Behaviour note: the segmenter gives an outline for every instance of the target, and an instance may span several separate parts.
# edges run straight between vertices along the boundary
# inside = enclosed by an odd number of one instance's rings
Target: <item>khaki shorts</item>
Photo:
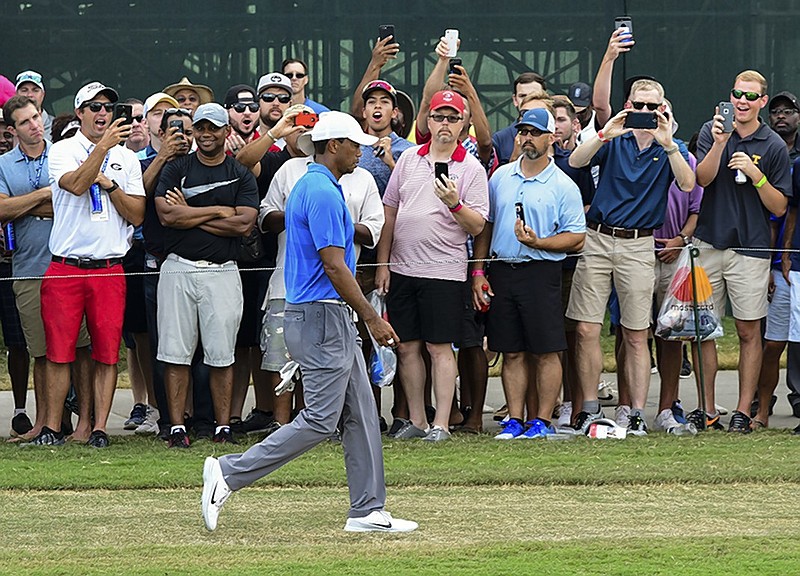
[[[676,270],[677,270],[680,257],[668,264],[656,259],[655,270],[655,285],[654,290],[655,296],[656,316],[662,305]]]
[[[765,317],[768,311],[768,290],[770,274],[770,259],[742,255],[731,249],[721,250],[715,249],[712,245],[696,238],[693,244],[700,249],[699,262],[706,272],[712,287],[716,310],[721,311],[725,310],[726,298],[729,298],[734,318],[744,321],[758,320]]]
[[[36,280],[17,280],[13,282],[13,289],[24,335],[30,355],[35,358],[46,357],[46,344],[44,326],[41,313],[41,289],[42,279]],[[77,343],[77,348],[82,348],[90,345],[90,339],[84,317],[81,323]]]
[[[573,281],[567,313],[567,317],[577,321],[602,324],[611,290],[612,278],[619,298],[621,314],[621,325],[631,330],[644,330],[650,327],[652,316],[652,300],[655,273],[654,269],[655,263],[654,242],[652,237],[633,239],[620,239],[587,228],[583,256],[578,262]]]

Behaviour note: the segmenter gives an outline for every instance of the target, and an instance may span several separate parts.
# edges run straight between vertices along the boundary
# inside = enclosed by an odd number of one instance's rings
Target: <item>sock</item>
[[[706,412],[707,416],[708,419],[712,419],[717,417],[718,416],[718,412],[716,411],[712,413],[710,413]]]
[[[632,408],[630,412],[631,417],[632,416],[639,416],[640,418],[644,418],[644,409]]]
[[[551,426],[551,422],[550,420],[542,419],[540,417],[540,419],[545,425],[545,426],[549,428]]]
[[[590,401],[584,400],[583,405],[583,411],[587,412],[591,414],[597,414],[600,410],[600,404],[598,400]]]
[[[26,409],[24,408],[20,408],[22,409],[15,409],[14,412],[14,416],[16,416],[20,414],[26,414]]]
[[[217,426],[215,429],[215,435],[223,431],[228,431],[229,433],[230,429],[229,426],[225,425],[223,426]]]
[[[175,425],[177,426],[172,426],[170,430],[170,434],[173,434],[177,432],[186,432],[185,426],[183,425]]]
[[[524,427],[524,423],[522,419],[518,418],[511,418],[511,420],[515,420],[516,421],[521,425]]]

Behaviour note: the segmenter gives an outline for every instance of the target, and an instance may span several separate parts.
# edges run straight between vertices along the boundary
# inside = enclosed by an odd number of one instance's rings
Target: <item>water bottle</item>
[[[490,306],[490,302],[491,298],[489,294],[489,288],[488,284],[482,284],[482,301],[480,309],[481,312],[487,312]]]
[[[744,184],[747,182],[747,178],[745,174],[740,170],[736,170],[735,178],[735,182],[738,184]]]
[[[13,222],[7,222],[4,227],[4,232],[6,248],[9,252],[15,250],[16,246],[15,230],[14,229]]]
[[[101,189],[98,183],[93,183],[90,188],[89,192],[91,204],[91,212],[94,214],[101,213],[103,208],[102,206],[101,193]]]
[[[676,426],[670,428],[666,431],[670,434],[681,436],[684,435],[697,435],[697,430],[694,424],[686,422],[688,423],[680,423]]]

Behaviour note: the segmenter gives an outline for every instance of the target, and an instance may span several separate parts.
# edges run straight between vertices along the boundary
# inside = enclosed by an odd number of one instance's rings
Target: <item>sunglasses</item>
[[[297,72],[295,73],[291,72],[283,74],[287,77],[291,79],[296,78],[300,79],[305,77],[308,75],[305,73]]]
[[[769,113],[776,116],[780,115],[787,116],[791,116],[798,113],[798,110],[794,109],[783,108],[779,108],[770,111]]]
[[[13,134],[9,132],[0,132],[0,137],[1,137],[6,140],[12,140],[13,138]]]
[[[248,103],[235,103],[230,106],[234,111],[238,113],[242,113],[246,110],[255,113],[259,111],[259,104],[254,102]]]
[[[637,110],[641,110],[646,107],[650,111],[654,111],[658,109],[661,105],[661,103],[649,103],[641,102],[635,101],[637,102],[631,102],[633,108]]]
[[[517,132],[519,136],[525,137],[528,136],[534,137],[538,137],[544,134],[544,132],[538,129],[534,128],[530,129],[526,128],[520,128]]]
[[[101,109],[105,109],[106,112],[113,112],[115,104],[113,103],[89,102],[83,104],[80,108],[87,108],[93,113],[98,113]]]
[[[260,96],[260,99],[265,102],[269,103],[273,102],[277,98],[278,102],[284,104],[288,104],[291,100],[291,96],[284,94],[280,95],[269,93],[265,93]]]
[[[183,115],[191,117],[192,115],[191,111],[183,108],[169,108],[164,110],[164,114],[175,115]]]
[[[429,118],[437,123],[442,123],[446,121],[447,123],[454,124],[464,119],[461,116],[457,115],[429,114]]]
[[[133,116],[132,115],[132,120],[138,123],[142,123],[144,118],[145,117],[141,114]]]
[[[731,94],[735,99],[739,99],[744,96],[746,100],[752,102],[757,100],[763,96],[763,95],[753,91],[744,91],[736,89],[732,89]]]

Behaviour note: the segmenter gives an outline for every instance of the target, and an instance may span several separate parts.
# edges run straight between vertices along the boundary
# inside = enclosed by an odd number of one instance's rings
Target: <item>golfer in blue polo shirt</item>
[[[378,139],[364,133],[353,117],[340,112],[326,112],[312,131],[301,136],[303,148],[313,143],[315,161],[293,189],[286,206],[286,227],[287,241],[285,279],[287,291],[284,324],[286,348],[302,370],[306,406],[295,419],[243,453],[205,459],[202,510],[206,527],[214,531],[222,506],[231,493],[260,479],[330,437],[342,419],[341,435],[351,503],[345,530],[357,532],[407,532],[418,528],[415,522],[394,518],[384,510],[385,490],[382,448],[377,414],[353,317],[353,310],[360,315],[379,344],[396,347],[398,338],[391,326],[378,315],[365,299],[354,278],[355,262],[353,243],[354,227],[338,180],[358,165],[362,145],[372,146]]]

